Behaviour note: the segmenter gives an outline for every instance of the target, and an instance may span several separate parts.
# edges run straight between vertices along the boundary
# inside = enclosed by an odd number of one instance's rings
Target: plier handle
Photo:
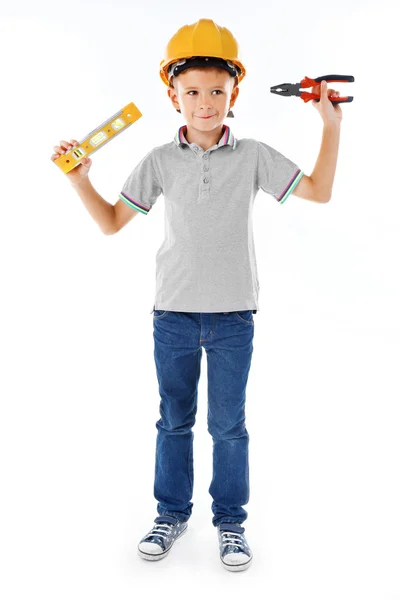
[[[300,83],[290,84],[292,83],[284,83],[270,88],[270,92],[273,93],[284,96],[300,96],[305,103],[311,100],[320,101],[320,95],[304,91],[300,88],[307,88],[317,86],[323,80],[327,81],[327,83],[332,82],[354,82],[354,77],[349,75],[326,75],[312,79],[306,76]],[[336,97],[332,98],[328,96],[328,99],[334,104],[345,102],[353,102],[353,96]]]

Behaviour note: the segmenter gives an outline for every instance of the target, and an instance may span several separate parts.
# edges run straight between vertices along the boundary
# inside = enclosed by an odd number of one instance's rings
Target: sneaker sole
[[[245,563],[236,565],[231,565],[227,564],[221,559],[222,565],[223,563],[224,568],[230,571],[242,571],[248,569],[252,562],[252,558],[251,556],[250,560]]]
[[[171,546],[166,550],[163,552],[156,554],[152,554],[144,552],[138,547],[137,549],[140,557],[146,560],[155,561],[159,560],[166,557],[169,553],[172,547],[177,540],[187,531],[188,527],[188,525],[186,525],[186,526],[175,539]]]

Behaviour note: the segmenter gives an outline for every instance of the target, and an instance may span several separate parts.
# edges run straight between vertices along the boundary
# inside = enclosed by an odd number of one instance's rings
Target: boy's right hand
[[[92,162],[90,158],[85,155],[81,160],[79,165],[67,173],[65,174],[70,181],[71,184],[75,185],[81,182],[88,177],[88,175]],[[59,146],[54,146],[55,153],[50,157],[53,161],[63,154],[64,154],[73,147],[79,146],[78,140],[71,139],[69,143],[65,140],[61,140]]]

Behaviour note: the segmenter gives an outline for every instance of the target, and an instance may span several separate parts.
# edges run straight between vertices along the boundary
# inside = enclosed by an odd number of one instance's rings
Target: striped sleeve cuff
[[[132,208],[144,214],[148,214],[150,208],[146,207],[133,199],[128,197],[127,195],[122,192],[119,194],[119,198]]]
[[[289,196],[293,191],[297,185],[300,181],[304,173],[303,171],[299,169],[296,172],[280,196],[276,198],[279,203],[282,204]]]

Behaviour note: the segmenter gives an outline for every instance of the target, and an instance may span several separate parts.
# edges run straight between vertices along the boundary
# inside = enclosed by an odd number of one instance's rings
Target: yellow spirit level
[[[143,115],[132,101],[118,112],[86,136],[79,142],[79,146],[74,147],[53,161],[65,173],[67,173],[76,167],[80,162],[83,156],[87,156],[93,153],[128,127]]]

